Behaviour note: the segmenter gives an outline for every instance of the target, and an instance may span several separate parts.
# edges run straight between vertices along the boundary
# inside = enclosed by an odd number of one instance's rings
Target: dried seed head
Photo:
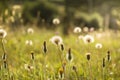
[[[47,51],[46,41],[44,41],[43,46],[43,50],[45,54]]]
[[[103,58],[103,69],[105,66],[105,58]]]
[[[107,52],[107,58],[109,62],[111,58],[110,54],[110,51]]]
[[[64,77],[64,72],[63,68],[60,68],[59,71],[59,78],[63,79]]]
[[[67,59],[68,61],[72,61],[72,57],[71,48],[69,48],[68,51],[67,55]]]
[[[61,47],[62,52],[64,49],[64,45],[63,44],[60,45]]]
[[[4,59],[3,63],[5,70],[7,67],[7,61],[5,60]]]
[[[75,71],[77,71],[77,70],[76,66],[74,66],[71,68]]]
[[[88,60],[89,62],[90,58],[91,53],[86,53],[87,60]]]
[[[34,60],[34,53],[35,52],[31,51],[31,59]]]

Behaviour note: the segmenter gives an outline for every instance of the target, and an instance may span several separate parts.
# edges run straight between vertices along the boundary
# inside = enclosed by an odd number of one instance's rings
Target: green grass
[[[89,33],[93,35],[100,33],[105,35],[101,37],[103,38],[99,38],[99,39],[95,37],[95,41],[94,43],[86,44],[81,40],[80,40],[76,42],[77,36],[71,32],[70,35],[66,36],[60,33],[59,35],[63,38],[63,41],[65,49],[64,51],[59,51],[60,46],[57,46],[51,43],[49,40],[52,36],[56,35],[54,31],[44,30],[40,30],[36,28],[35,28],[33,34],[28,34],[26,33],[26,29],[19,29],[15,31],[8,30],[7,32],[8,34],[4,40],[6,40],[6,43],[4,43],[5,48],[7,52],[6,54],[7,56],[7,69],[3,68],[4,62],[2,58],[3,52],[2,48],[0,48],[0,57],[1,55],[0,62],[0,67],[1,65],[0,74],[0,79],[3,80],[51,80],[61,80],[63,79],[59,79],[59,74],[60,76],[59,70],[62,66],[59,54],[62,55],[66,55],[68,51],[69,47],[71,50],[73,57],[73,61],[69,63],[66,59],[66,56],[61,57],[64,63],[65,61],[65,70],[64,78],[66,78],[62,80],[118,80],[120,79],[120,72],[119,68],[120,64],[120,59],[119,55],[120,51],[120,33],[117,35],[111,31],[105,32],[99,32]],[[44,40],[45,41],[47,42],[47,47],[48,51],[44,56],[43,47],[42,49]],[[99,42],[103,44],[103,45],[102,49],[97,49],[95,48],[95,44]],[[111,61],[107,61],[107,56],[106,58],[107,52],[109,49],[111,53]],[[25,41],[30,39],[33,41],[33,45],[29,46],[25,44]],[[102,63],[102,61],[104,57],[106,59],[105,63],[104,74],[104,79],[103,78],[103,70]],[[34,67],[30,70],[26,70],[24,66],[25,64],[28,64]],[[90,61],[87,61],[86,57],[86,53],[87,53],[89,52],[91,53],[91,57]],[[31,58],[31,50],[32,52],[33,50],[35,59],[33,61]],[[76,68],[76,73],[72,68],[74,65]],[[3,47],[1,46],[1,42],[0,41],[0,47]],[[107,35],[111,34],[110,35],[110,36]]]

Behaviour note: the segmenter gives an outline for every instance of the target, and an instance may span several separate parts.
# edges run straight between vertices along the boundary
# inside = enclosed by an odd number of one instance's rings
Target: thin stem
[[[103,80],[104,80],[104,67],[103,70],[102,76]]]
[[[1,39],[2,45],[3,52],[6,53],[5,47],[4,44],[3,39]]]

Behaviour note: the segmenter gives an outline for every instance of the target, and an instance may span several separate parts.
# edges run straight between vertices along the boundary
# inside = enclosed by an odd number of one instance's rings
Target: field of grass
[[[120,65],[120,32],[116,33],[112,31],[101,32],[97,31],[85,33],[82,33],[76,34],[71,31],[70,35],[66,36],[63,35],[59,30],[56,32],[42,29],[42,30],[35,28],[33,28],[34,32],[32,33],[28,33],[26,29],[11,30],[7,30],[7,35],[5,38],[1,39],[0,46],[0,67],[1,65],[0,72],[0,80],[120,80],[120,69],[119,71]],[[83,35],[84,36],[88,34],[94,36],[94,42],[92,43],[84,43],[82,39],[78,39],[78,35]],[[52,43],[51,42],[50,40],[54,35],[61,36],[63,41],[62,45],[56,45]],[[102,48],[97,48],[94,46],[98,43],[102,44]]]

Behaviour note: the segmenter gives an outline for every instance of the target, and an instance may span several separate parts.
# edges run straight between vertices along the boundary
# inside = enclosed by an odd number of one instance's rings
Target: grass
[[[119,55],[120,51],[120,38],[119,31],[117,36],[113,31],[102,32],[98,32],[88,33],[95,36],[97,33],[102,34],[102,38],[99,38],[95,37],[95,41],[94,43],[86,44],[81,40],[80,40],[76,42],[76,40],[77,36],[71,32],[70,35],[66,36],[60,33],[59,35],[63,38],[64,47],[64,51],[60,51],[60,46],[57,46],[51,43],[49,40],[52,36],[56,35],[54,31],[42,30],[40,30],[36,28],[34,28],[34,33],[32,34],[28,34],[26,33],[26,29],[21,29],[14,31],[8,30],[7,32],[8,34],[4,40],[4,44],[6,52],[6,57],[7,69],[3,69],[3,67],[4,61],[2,60],[3,52],[2,48],[1,49],[0,47],[0,57],[1,55],[0,62],[1,69],[0,72],[0,79],[3,80],[13,80],[119,80],[120,78],[120,73],[119,69],[120,63],[120,59]],[[67,53],[69,48],[71,48],[71,51],[73,59],[71,62],[67,61],[66,56]],[[103,46],[100,50],[95,48],[95,44],[99,42],[103,44]],[[32,40],[34,45],[30,46],[26,45],[25,42],[27,40]],[[47,48],[47,52],[45,53],[44,54],[43,47],[43,42],[46,41]],[[107,51],[110,51],[111,55],[111,59],[109,62],[107,59]],[[90,61],[88,61],[86,57],[86,53],[91,53],[90,57]],[[104,73],[103,72],[103,58],[105,58],[105,62]],[[34,52],[34,60],[32,59],[31,58],[31,51]],[[65,78],[60,78],[59,70],[61,70],[60,73],[65,76],[63,77]],[[26,64],[30,65],[27,68],[29,69],[25,69],[24,65]],[[62,62],[60,59],[60,55],[63,54],[62,57]],[[1,42],[1,47],[3,46]]]

